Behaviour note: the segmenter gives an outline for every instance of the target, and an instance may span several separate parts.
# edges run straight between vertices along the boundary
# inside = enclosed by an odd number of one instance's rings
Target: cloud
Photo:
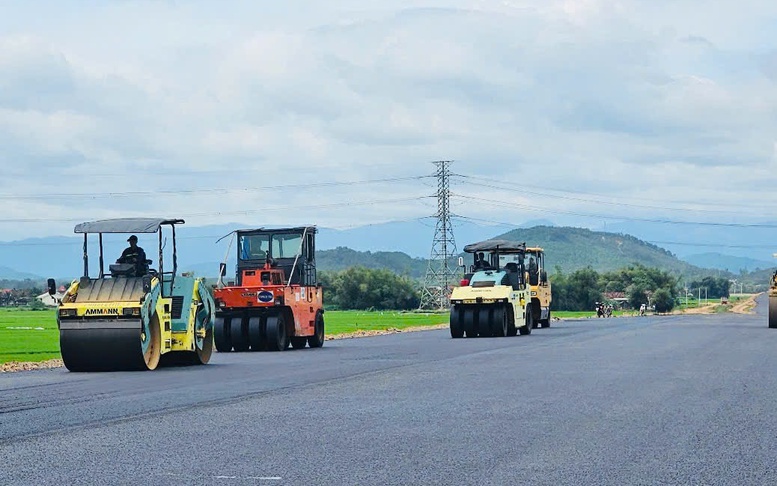
[[[211,188],[245,188],[333,180],[356,180],[432,173],[431,160],[456,158],[458,172],[517,181],[527,178],[556,189],[602,191],[613,197],[628,197],[622,181],[640,180],[640,186],[680,203],[730,189],[730,179],[758,190],[742,192],[742,199],[755,202],[764,197],[774,176],[762,168],[774,160],[774,135],[777,128],[777,56],[761,48],[776,41],[770,22],[777,18],[775,4],[759,0],[742,6],[720,1],[702,11],[691,0],[646,2],[581,0],[525,1],[416,1],[413,7],[386,0],[369,3],[343,0],[323,3],[290,2],[258,8],[256,2],[234,1],[225,7],[203,2],[82,2],[82,8],[66,8],[52,0],[33,8],[18,2],[0,22],[0,26],[0,165],[11,168],[0,185],[4,195],[66,192],[83,193],[141,187],[150,191],[202,189],[196,201],[175,195],[148,198],[139,204],[127,197],[109,197],[98,206],[83,198],[51,202],[49,210],[69,205],[71,216],[89,219],[128,212],[198,213],[198,224],[220,221],[221,214],[308,197],[318,202],[367,200],[377,193],[400,197],[433,193],[434,186],[412,185],[367,190],[357,184],[337,191],[315,190],[302,195],[270,190],[248,197],[244,191],[218,193]],[[356,224],[411,214],[410,209],[377,204],[288,214],[278,211],[259,223],[334,222]],[[47,224],[1,224],[14,236],[52,231]],[[21,198],[8,219],[40,214],[40,205]],[[535,216],[505,207],[505,219]],[[553,209],[570,209],[562,199],[552,201]],[[418,202],[418,217],[434,211]],[[34,10],[45,7],[51,15],[36,16]],[[470,187],[471,195],[487,193],[487,189]],[[689,188],[688,172],[700,173]]]

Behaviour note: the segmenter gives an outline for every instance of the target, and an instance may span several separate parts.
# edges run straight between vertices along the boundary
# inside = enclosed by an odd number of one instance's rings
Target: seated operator
[[[530,257],[528,266],[529,280],[531,285],[537,285],[539,278],[539,271],[537,263],[534,257]]]
[[[475,271],[487,269],[489,266],[485,259],[483,251],[476,254],[476,255],[474,263],[474,269]]]
[[[132,234],[128,239],[130,246],[123,250],[122,254],[116,262],[118,263],[133,264],[135,265],[135,275],[139,276],[146,273],[146,262],[147,258],[144,250],[137,245],[138,237]]]

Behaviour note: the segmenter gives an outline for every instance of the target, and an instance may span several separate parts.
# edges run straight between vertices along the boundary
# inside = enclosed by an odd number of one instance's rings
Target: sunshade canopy
[[[501,253],[518,253],[525,252],[526,248],[525,243],[519,243],[514,241],[506,240],[493,239],[467,245],[464,247],[464,251],[469,253],[482,252],[492,252],[497,251]]]
[[[302,226],[298,227],[267,228],[263,227],[254,229],[240,229],[235,231],[240,234],[257,233],[281,233],[285,232],[294,233],[302,233],[306,230],[310,233],[316,233],[317,231],[316,226]]]
[[[159,229],[161,225],[170,224],[183,224],[184,220],[178,219],[138,218],[119,218],[113,219],[101,220],[81,223],[75,226],[74,233],[156,233]]]

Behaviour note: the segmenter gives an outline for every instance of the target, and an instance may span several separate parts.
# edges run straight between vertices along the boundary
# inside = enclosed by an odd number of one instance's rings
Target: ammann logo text
[[[118,315],[120,311],[116,308],[106,308],[102,309],[87,309],[85,313],[86,316],[95,315]]]

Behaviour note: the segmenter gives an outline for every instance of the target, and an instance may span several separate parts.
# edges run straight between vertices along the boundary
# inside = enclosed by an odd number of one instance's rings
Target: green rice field
[[[60,357],[59,342],[55,310],[49,310],[5,309],[0,310],[0,363],[12,361],[26,362],[41,361]]]

